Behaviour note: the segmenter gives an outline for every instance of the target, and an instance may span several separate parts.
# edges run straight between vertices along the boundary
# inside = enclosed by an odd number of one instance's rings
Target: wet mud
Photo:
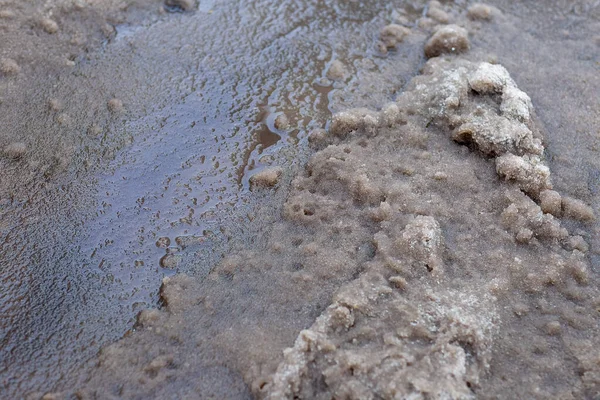
[[[550,2],[546,7],[501,1],[490,4],[408,3],[399,1],[347,2],[174,2],[141,3],[81,2],[24,5],[3,2],[0,22],[9,39],[2,48],[1,214],[2,300],[1,392],[8,398],[575,398],[596,398],[600,392],[598,257],[598,143],[600,131],[600,6],[592,2]]]

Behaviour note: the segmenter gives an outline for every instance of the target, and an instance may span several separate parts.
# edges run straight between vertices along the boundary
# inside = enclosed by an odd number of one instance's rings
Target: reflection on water
[[[119,24],[101,49],[76,55],[77,65],[71,70],[54,74],[33,74],[13,102],[10,83],[2,81],[0,96],[11,99],[0,104],[2,129],[27,143],[27,156],[15,162],[0,158],[0,343],[0,394],[10,397],[36,387],[51,388],[54,383],[75,374],[81,362],[93,356],[99,347],[125,334],[139,310],[156,305],[161,278],[181,271],[202,276],[232,247],[254,240],[251,230],[245,228],[257,199],[249,190],[249,176],[269,166],[289,167],[305,160],[307,134],[314,128],[323,128],[331,112],[351,107],[377,108],[394,98],[422,63],[422,45],[408,42],[388,59],[377,54],[372,43],[382,25],[425,14],[424,1],[303,1],[201,1],[197,13],[158,14],[142,25]],[[488,37],[484,47],[496,53],[531,97],[549,129],[548,149],[558,155],[550,162],[557,187],[575,187],[572,194],[597,193],[597,170],[592,149],[583,157],[576,141],[590,142],[593,148],[594,104],[558,103],[556,93],[569,88],[583,99],[597,98],[593,84],[583,86],[561,72],[573,68],[563,60],[580,60],[578,76],[590,76],[599,55],[591,37],[575,46],[571,38],[586,38],[589,32],[577,30],[583,14],[595,19],[600,8],[587,1],[576,5],[552,2],[551,20],[530,18],[533,29],[529,34],[558,41],[553,51],[532,51],[519,30],[509,46]],[[345,74],[335,81],[327,73],[336,59],[344,66]],[[109,112],[105,104],[114,97],[124,103],[123,113]],[[543,83],[539,69],[523,66],[554,65],[545,72],[555,84]],[[519,15],[524,6],[512,2],[504,7]],[[579,188],[576,183],[582,174],[588,174]],[[558,136],[568,126],[569,138]],[[594,266],[598,265],[596,254],[591,256]],[[270,204],[268,195],[258,200]],[[416,38],[423,34],[414,25]]]
[[[201,1],[197,13],[176,13],[153,17],[143,25],[118,25],[101,50],[76,57],[75,69],[52,76],[36,76],[31,83],[37,94],[23,99],[23,106],[4,115],[16,124],[26,111],[24,124],[31,155],[17,163],[3,165],[7,179],[0,183],[0,227],[2,340],[0,374],[3,389],[17,394],[37,386],[51,387],[55,381],[72,375],[81,361],[93,356],[100,346],[125,334],[139,310],[156,304],[161,278],[181,271],[204,275],[229,247],[253,238],[246,228],[255,199],[249,191],[249,176],[268,166],[289,166],[302,162],[308,131],[323,127],[330,114],[331,94],[345,85],[323,81],[334,56],[350,64],[372,55],[371,39],[400,2],[374,1],[367,7],[361,3],[330,0],[318,3],[293,0],[282,2]],[[110,111],[105,104],[114,97],[123,103],[124,111]],[[28,182],[16,187],[20,169]],[[48,107],[48,98],[57,99],[51,111]],[[344,97],[352,102],[352,89]],[[407,64],[405,75],[415,70]]]

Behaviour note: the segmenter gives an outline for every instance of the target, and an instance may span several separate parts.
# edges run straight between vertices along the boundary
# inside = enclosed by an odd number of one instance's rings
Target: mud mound
[[[577,346],[589,346],[589,340],[578,341],[578,330],[595,327],[594,297],[584,253],[572,245],[582,239],[571,236],[554,216],[544,212],[534,200],[541,201],[547,210],[551,201],[560,203],[560,195],[552,191],[549,168],[544,164],[544,150],[529,97],[518,89],[503,67],[486,63],[474,63],[458,58],[434,58],[425,65],[423,75],[416,77],[399,99],[379,112],[360,109],[344,112],[332,117],[330,146],[318,153],[309,164],[308,177],[298,179],[304,191],[292,199],[309,198],[343,184],[358,208],[370,210],[382,229],[372,237],[376,247],[375,258],[365,264],[365,273],[339,291],[332,304],[311,327],[300,334],[293,348],[286,350],[265,398],[408,398],[426,396],[453,398],[493,397],[487,386],[496,380],[521,379],[509,366],[529,365],[528,374],[571,382],[579,380],[577,370],[551,372],[538,363],[538,358],[546,358],[535,348],[550,335],[561,334],[566,343],[545,357],[567,360]],[[563,328],[560,321],[545,317],[546,323],[527,321],[526,314],[536,314],[537,302],[551,293],[561,314],[579,314],[585,321],[581,327]],[[578,397],[593,393],[596,388],[591,369],[581,383]],[[535,393],[539,387],[523,385],[515,393]],[[505,332],[522,331],[517,343]],[[507,347],[519,352],[519,360],[512,359]],[[581,204],[587,211],[577,215],[592,217],[588,206]],[[450,138],[466,148],[451,147]],[[578,303],[571,302],[573,290],[577,292]],[[589,303],[587,312],[583,311],[580,301]],[[509,396],[506,387],[496,395]],[[504,351],[493,354],[497,346]]]
[[[529,96],[519,89],[503,66],[444,55],[430,59],[395,102],[380,110],[358,109],[335,114],[327,132],[316,131],[312,143],[322,148],[309,160],[304,173],[296,178],[283,209],[284,221],[273,228],[266,251],[229,257],[212,271],[209,284],[181,276],[164,282],[162,292],[165,309],[141,313],[137,331],[105,352],[86,393],[94,393],[108,382],[121,392],[154,396],[212,360],[216,348],[219,360],[239,372],[256,397],[273,399],[386,398],[459,398],[591,396],[597,391],[598,308],[596,278],[590,273],[585,240],[564,227],[560,218],[594,219],[592,210],[581,201],[569,200],[553,190],[541,132]],[[317,317],[311,327],[302,331],[280,361],[272,343],[283,343],[289,333],[312,318]],[[305,313],[302,305],[323,304],[332,292],[334,298],[324,311]],[[219,333],[216,316],[228,313],[229,331]],[[160,364],[158,376],[173,376],[159,381],[148,375],[149,365]],[[260,311],[263,318],[244,319],[241,314]],[[235,294],[240,290],[253,295],[242,300]],[[171,342],[156,349],[149,344],[167,340]],[[156,357],[167,356],[169,363],[155,363]],[[266,331],[264,327],[274,322],[279,325]],[[260,304],[251,300],[260,293]]]

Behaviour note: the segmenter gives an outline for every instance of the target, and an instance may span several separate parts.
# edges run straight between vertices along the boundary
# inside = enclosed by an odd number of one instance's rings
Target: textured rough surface
[[[495,6],[454,2],[351,1],[200,1],[191,13],[162,1],[9,1],[1,4],[2,56],[17,61],[18,73],[0,75],[0,168],[0,246],[2,266],[0,398],[103,398],[478,399],[595,399],[600,391],[599,255],[600,159],[597,59],[598,8],[593,3],[496,1]],[[156,14],[139,26],[129,19],[143,3]],[[57,22],[58,30],[50,35],[38,22],[47,17]],[[433,55],[423,60],[426,45]]]
[[[432,211],[429,207],[413,205],[413,211],[421,214],[408,221],[402,230],[395,209],[405,213],[412,208],[407,197],[413,190],[380,187],[351,166],[346,170],[362,183],[360,198],[374,205],[378,196],[385,199],[372,213],[382,228],[374,237],[377,249],[374,259],[366,264],[363,274],[336,294],[334,301],[309,329],[301,332],[293,347],[284,352],[284,358],[267,389],[266,398],[330,398],[334,396],[360,399],[425,397],[462,399],[477,398],[489,375],[489,367],[502,365],[504,356],[492,356],[496,336],[516,314],[500,312],[496,302],[510,286],[525,292],[543,290],[542,285],[564,285],[571,279],[583,283],[587,278],[579,249],[569,256],[568,248],[579,246],[575,235],[568,242],[569,233],[553,215],[544,213],[535,200],[540,199],[546,208],[556,207],[552,203],[555,192],[548,190],[550,174],[548,168],[542,164],[543,150],[540,140],[533,137],[534,126],[530,102],[526,102],[528,117],[501,112],[502,103],[489,102],[481,96],[502,94],[508,86],[518,91],[504,67],[453,60],[431,60],[424,68],[425,74],[417,78],[398,99],[397,113],[415,104],[445,132],[453,132],[452,125],[472,124],[469,140],[453,138],[463,144],[476,143],[474,150],[487,157],[502,154],[496,158],[496,172],[510,183],[504,194],[498,189],[479,190],[472,186],[473,196],[500,196],[492,202],[509,204],[499,215],[498,225],[513,234],[516,243],[548,250],[553,261],[542,268],[535,257],[548,258],[540,253],[532,258],[528,268],[520,266],[508,267],[508,276],[496,271],[490,281],[480,286],[452,280],[465,261],[465,255],[448,258],[450,251],[437,218],[442,218],[442,226],[457,217],[457,209],[439,199],[432,203],[447,204],[453,212],[447,214],[439,207],[435,217],[421,215]],[[360,148],[360,136],[373,137],[363,146],[371,147],[385,140],[381,136],[399,137],[415,132],[414,117],[405,117],[403,128],[373,132],[359,122],[367,112],[360,110],[335,116],[333,121],[352,120],[353,141],[340,144],[350,156]],[[469,179],[452,180],[454,168],[436,153],[425,158],[446,165],[445,173],[431,173],[432,179],[466,184]],[[503,253],[501,235],[486,242],[488,255]],[[550,336],[560,335],[563,331],[559,321],[551,321],[541,328]],[[586,216],[582,202],[568,203],[573,215]],[[403,166],[410,181],[427,171],[414,172]],[[396,164],[385,157],[380,149],[375,151],[384,164]],[[475,243],[483,238],[464,234],[464,241]],[[449,282],[462,288],[456,293],[446,292]],[[504,123],[513,124],[505,133],[497,127]],[[311,176],[320,176],[316,165],[312,163]],[[468,86],[477,86],[478,95],[469,94]],[[584,393],[594,393],[595,385],[587,385]],[[427,193],[444,197],[443,193],[433,189]],[[563,241],[565,250],[555,247]],[[523,284],[512,280],[525,278]],[[487,267],[480,265],[482,274]],[[346,155],[345,163],[352,163]],[[472,292],[477,287],[483,292]],[[323,151],[331,153],[331,147]]]
[[[550,172],[543,164],[544,148],[534,133],[539,129],[533,119],[522,120],[500,112],[502,87],[483,94],[472,94],[469,78],[481,71],[481,63],[453,57],[430,60],[396,100],[379,111],[365,109],[347,110],[333,116],[328,133],[315,132],[321,148],[292,183],[291,192],[283,206],[283,222],[274,226],[264,252],[252,251],[227,258],[210,273],[211,286],[182,275],[164,281],[161,293],[165,309],[140,313],[137,332],[114,346],[103,357],[84,393],[97,393],[102,382],[117,382],[127,393],[137,391],[153,396],[176,384],[167,381],[142,379],[151,364],[167,373],[150,344],[165,336],[184,343],[213,333],[212,316],[227,312],[236,301],[231,295],[237,286],[255,292],[265,271],[269,271],[271,290],[259,292],[274,308],[291,301],[300,304],[331,291],[332,299],[275,364],[273,353],[262,347],[250,357],[240,357],[249,347],[271,345],[276,335],[264,342],[256,321],[240,320],[229,334],[220,333],[201,353],[220,349],[219,357],[239,372],[255,397],[271,399],[327,399],[338,396],[351,399],[402,398],[439,398],[460,399],[537,393],[536,376],[579,385],[574,397],[590,396],[597,390],[592,377],[598,369],[587,361],[585,380],[576,368],[547,369],[548,363],[565,363],[580,346],[594,353],[591,336],[580,337],[580,331],[597,331],[593,279],[586,261],[586,241],[563,226],[561,220],[543,211],[538,202],[548,205]],[[171,365],[193,365],[171,369],[173,380],[184,379],[207,362],[174,344],[162,348]],[[505,122],[520,129],[519,136],[487,134]],[[457,140],[456,128],[470,123],[477,127],[470,130],[472,141]],[[562,200],[572,215],[586,215],[582,203]],[[141,347],[153,353],[115,369],[121,359],[134,360]],[[550,352],[544,349],[548,340],[559,337],[565,341]],[[521,383],[507,391],[505,380]],[[205,321],[192,329],[189,321]],[[505,85],[513,80],[503,71]],[[528,105],[529,116],[535,111]]]

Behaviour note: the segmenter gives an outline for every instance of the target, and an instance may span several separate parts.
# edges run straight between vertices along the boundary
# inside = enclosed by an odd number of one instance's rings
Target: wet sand
[[[432,4],[407,6],[401,2],[329,3],[317,7],[299,2],[244,5],[203,3],[192,13],[160,13],[160,8],[119,10],[120,21],[101,47],[92,34],[75,47],[75,65],[48,65],[43,76],[34,69],[36,63],[8,47],[16,64],[4,63],[2,190],[3,361],[2,384],[9,398],[51,391],[59,398],[75,393],[93,398],[340,397],[448,396],[452,398],[594,398],[598,393],[597,222],[597,149],[599,114],[598,6],[555,2],[543,9],[499,2],[496,9]],[[466,76],[481,62],[503,65],[525,100],[529,121],[498,87],[486,94]],[[490,122],[488,115],[510,115],[533,134],[524,148],[524,134],[489,145],[486,126],[504,126],[510,122]],[[448,88],[435,86],[454,72],[478,94],[443,103],[434,95]],[[467,29],[468,47],[450,30],[451,46],[430,41],[440,26],[454,23]],[[43,20],[33,27],[52,37],[62,32]],[[349,119],[336,112],[365,107]],[[508,155],[527,159],[524,171]],[[474,122],[459,120],[467,115],[480,117]],[[543,180],[531,180],[541,166]],[[66,41],[60,38],[54,42],[63,51]],[[219,20],[226,29],[210,29]],[[127,337],[105,348],[130,329]],[[445,107],[458,108],[452,116]]]

